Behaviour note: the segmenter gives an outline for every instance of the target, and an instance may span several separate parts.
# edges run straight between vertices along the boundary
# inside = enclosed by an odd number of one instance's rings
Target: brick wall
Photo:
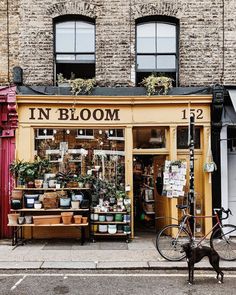
[[[225,40],[223,44],[223,27],[222,23],[223,17],[223,0],[141,0],[90,0],[86,1],[74,0],[56,0],[19,0],[10,2],[9,9],[9,44],[10,48],[9,61],[10,72],[14,66],[19,65],[24,69],[24,83],[28,85],[53,85],[53,18],[65,14],[78,14],[95,18],[96,22],[96,78],[104,84],[118,84],[123,85],[132,84],[135,80],[135,18],[151,15],[165,15],[178,18],[180,23],[179,52],[179,76],[180,86],[198,86],[219,83],[236,84],[236,50],[236,5],[235,0],[225,0],[224,12],[225,24]],[[6,12],[6,0],[2,0],[0,12],[0,83],[6,82],[8,78],[8,66]],[[225,49],[225,60],[223,64],[223,45]]]

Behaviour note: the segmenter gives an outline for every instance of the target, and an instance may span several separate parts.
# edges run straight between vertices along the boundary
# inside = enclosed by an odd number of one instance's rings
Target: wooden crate
[[[59,215],[46,215],[44,216],[33,216],[33,221],[35,225],[48,224],[59,224],[61,221],[61,216]]]

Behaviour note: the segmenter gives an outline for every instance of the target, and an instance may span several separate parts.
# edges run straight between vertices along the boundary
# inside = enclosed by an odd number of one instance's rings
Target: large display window
[[[64,172],[70,172],[79,177],[83,177],[84,179],[90,175],[114,185],[115,190],[116,189],[124,188],[125,184],[125,150],[124,129],[115,128],[111,129],[88,129],[83,128],[73,129],[47,128],[34,129],[35,146],[34,144],[35,157],[39,157],[41,159],[48,159],[52,173]]]

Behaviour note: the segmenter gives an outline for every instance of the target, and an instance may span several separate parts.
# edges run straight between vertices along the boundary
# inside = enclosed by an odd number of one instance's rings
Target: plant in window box
[[[62,73],[58,73],[60,74],[57,74],[57,83],[59,87],[69,87],[69,80],[68,80],[65,78],[64,77]]]
[[[71,87],[71,92],[73,95],[86,94],[90,94],[96,84],[96,80],[94,79],[89,79],[75,78],[77,79],[73,79],[69,80],[69,83]]]
[[[169,77],[163,76],[156,76],[153,74],[143,79],[141,83],[145,88],[146,88],[148,96],[157,94],[158,95],[166,95],[168,92],[172,87],[172,83],[173,79]]]

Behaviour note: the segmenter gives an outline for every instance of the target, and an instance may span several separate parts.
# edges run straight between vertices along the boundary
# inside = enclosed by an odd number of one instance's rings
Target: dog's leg
[[[217,277],[216,277],[218,281],[218,283],[223,283],[223,280],[224,274],[221,270],[219,266],[219,257],[218,255],[216,256],[209,257],[209,261],[213,268],[216,272],[217,273]],[[219,279],[219,275],[221,276],[220,281]]]
[[[189,285],[192,285],[193,283],[193,277],[194,273],[193,275],[194,269],[194,265],[191,263],[189,263]]]

